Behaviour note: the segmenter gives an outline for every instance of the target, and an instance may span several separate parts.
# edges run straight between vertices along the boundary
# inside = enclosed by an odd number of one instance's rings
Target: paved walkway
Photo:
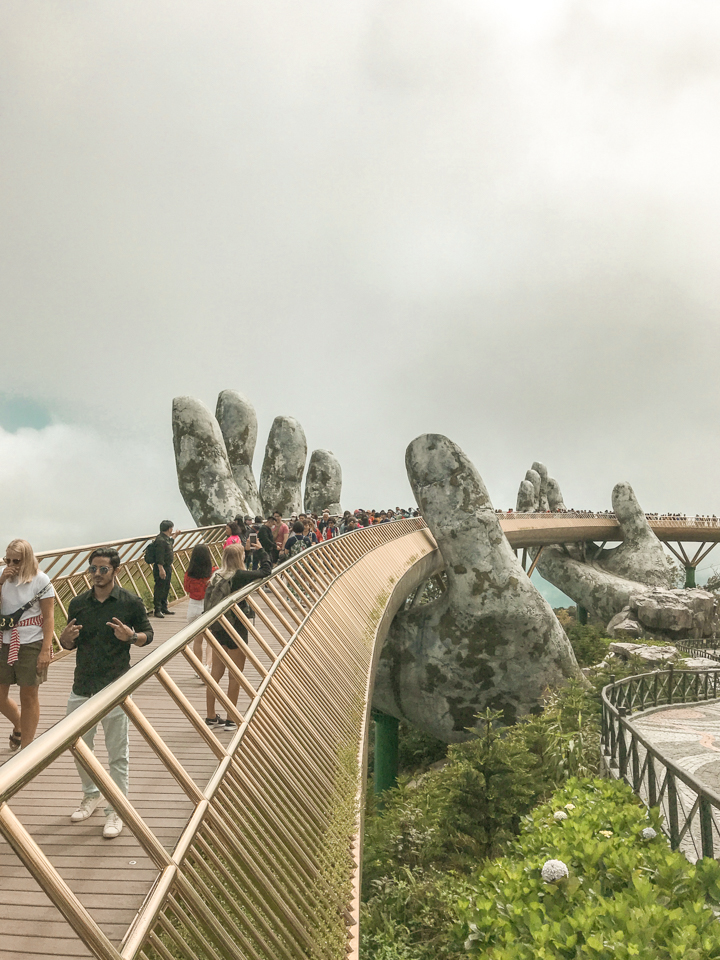
[[[644,737],[653,743],[666,757],[708,788],[720,796],[720,703],[711,702],[669,707],[644,716],[631,717],[632,723]],[[681,848],[692,862],[698,859],[700,852],[699,818],[695,815],[692,829],[681,843]],[[678,792],[685,814],[691,810],[698,795],[679,781]],[[716,855],[720,854],[720,814],[715,817],[714,840]],[[644,751],[641,751],[640,762],[644,762]],[[663,774],[663,770],[657,770],[658,778]]]
[[[68,818],[81,799],[79,778],[71,757],[65,754],[13,798],[8,804],[106,934],[118,945],[159,873],[126,827],[116,840],[104,841],[102,805],[89,820],[73,826]],[[34,960],[91,956],[17,858],[5,840],[0,837],[0,957],[4,960]],[[130,772],[130,800],[167,850],[171,852],[193,809],[190,801],[131,724]],[[132,698],[201,788],[205,787],[218,762],[157,681],[151,679]],[[52,664],[48,680],[41,689],[41,733],[63,717],[75,662],[74,654]],[[169,664],[168,672],[201,715],[205,716],[205,685],[197,679],[184,657],[178,656]],[[149,649],[132,648],[134,663],[186,625],[186,600],[174,606],[177,615],[153,621],[155,640]],[[0,764],[11,756],[6,742],[11,726],[0,716]],[[107,760],[101,728],[96,737],[96,754],[106,767]],[[258,620],[257,628],[274,650],[280,647]],[[249,644],[265,667],[269,660],[254,640]],[[249,665],[244,672],[254,686],[259,682],[258,674]],[[239,706],[242,712],[249,699],[241,692]],[[233,734],[223,731],[216,735],[227,742]],[[221,683],[226,690],[227,675]],[[262,603],[261,591],[255,597]]]

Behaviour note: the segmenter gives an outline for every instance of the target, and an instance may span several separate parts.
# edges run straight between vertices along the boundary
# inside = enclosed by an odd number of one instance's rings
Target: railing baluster
[[[668,813],[668,820],[670,831],[670,841],[672,850],[679,848],[679,833],[678,800],[677,788],[674,775],[669,768],[666,771],[666,777]]]
[[[648,799],[648,805],[652,807],[657,805],[657,783],[654,764],[654,760],[652,751],[648,749],[647,756]]]
[[[699,805],[701,834],[702,856],[705,857],[713,858],[714,854],[713,849],[713,812],[711,804],[707,796],[701,792]]]

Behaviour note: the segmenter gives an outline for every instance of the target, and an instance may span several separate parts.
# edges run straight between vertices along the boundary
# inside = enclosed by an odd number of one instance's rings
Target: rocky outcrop
[[[217,422],[207,407],[200,401],[192,397],[176,397],[173,402],[172,416],[173,438],[179,489],[194,520],[200,526],[212,525],[225,522],[239,513],[246,514],[249,508],[236,483],[232,473],[223,437]]]
[[[260,480],[259,493],[266,517],[278,510],[284,518],[302,510],[301,484],[307,453],[307,445],[304,432],[299,422],[292,417],[279,416],[274,419],[268,438]]]
[[[339,463],[331,451],[319,449],[314,451],[311,455],[305,482],[304,507],[306,512],[320,513],[326,509],[333,515],[340,515],[342,511],[340,503],[340,498],[342,486],[342,471]]]
[[[528,579],[502,531],[481,476],[460,448],[444,436],[431,434],[419,437],[409,445],[405,458],[408,476],[419,506],[446,562],[447,589],[438,600],[402,611],[395,617],[379,664],[373,705],[449,742],[467,739],[468,729],[478,726],[477,714],[488,708],[502,711],[507,723],[539,708],[545,689],[581,675],[567,637],[549,606]]]
[[[216,417],[224,439],[229,461],[235,481],[249,507],[253,517],[261,512],[261,503],[252,467],[258,432],[256,411],[250,401],[235,390],[222,390],[218,397],[216,409]]]
[[[651,588],[630,595],[627,604],[608,624],[607,630],[609,637],[628,636],[670,640],[711,638],[716,636],[718,622],[718,603],[715,595],[701,588],[683,589],[671,589]]]

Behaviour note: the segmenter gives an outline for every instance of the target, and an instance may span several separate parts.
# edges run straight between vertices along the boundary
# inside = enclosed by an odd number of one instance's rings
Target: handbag
[[[0,631],[8,630],[14,628],[20,621],[23,615],[42,595],[52,584],[50,583],[42,588],[33,598],[11,614],[0,615]]]

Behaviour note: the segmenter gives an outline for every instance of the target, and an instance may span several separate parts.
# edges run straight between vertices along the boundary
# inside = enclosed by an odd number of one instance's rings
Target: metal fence
[[[720,668],[701,671],[679,671],[671,667],[666,670],[625,678],[602,688],[602,746],[605,764],[611,775],[624,779],[648,805],[660,807],[664,817],[664,828],[673,849],[681,849],[692,860],[715,856],[720,850],[720,796],[700,782],[650,742],[630,719],[634,713],[669,705],[695,703],[718,699]]]
[[[237,960],[282,960],[357,957],[358,941],[361,802],[365,759],[364,748],[374,670],[382,639],[395,612],[413,589],[443,567],[438,549],[420,518],[369,527],[319,545],[278,567],[272,577],[241,590],[179,632],[0,768],[0,830],[24,865],[93,956],[107,960]],[[157,870],[156,880],[121,942],[110,938],[10,808],[13,797],[41,773],[70,754],[83,767],[135,837]],[[118,704],[192,804],[193,811],[171,850],[150,827],[80,738]],[[214,759],[214,770],[204,787],[187,770],[130,696],[150,686],[180,709],[180,721]],[[184,657],[239,727],[224,746],[172,678],[169,669],[177,657]],[[191,640],[202,634],[247,695],[250,706],[240,711],[193,653]],[[239,669],[209,629],[221,623],[246,656],[246,668]],[[254,642],[245,642],[233,625],[233,614]],[[245,600],[250,616],[239,605]]]

